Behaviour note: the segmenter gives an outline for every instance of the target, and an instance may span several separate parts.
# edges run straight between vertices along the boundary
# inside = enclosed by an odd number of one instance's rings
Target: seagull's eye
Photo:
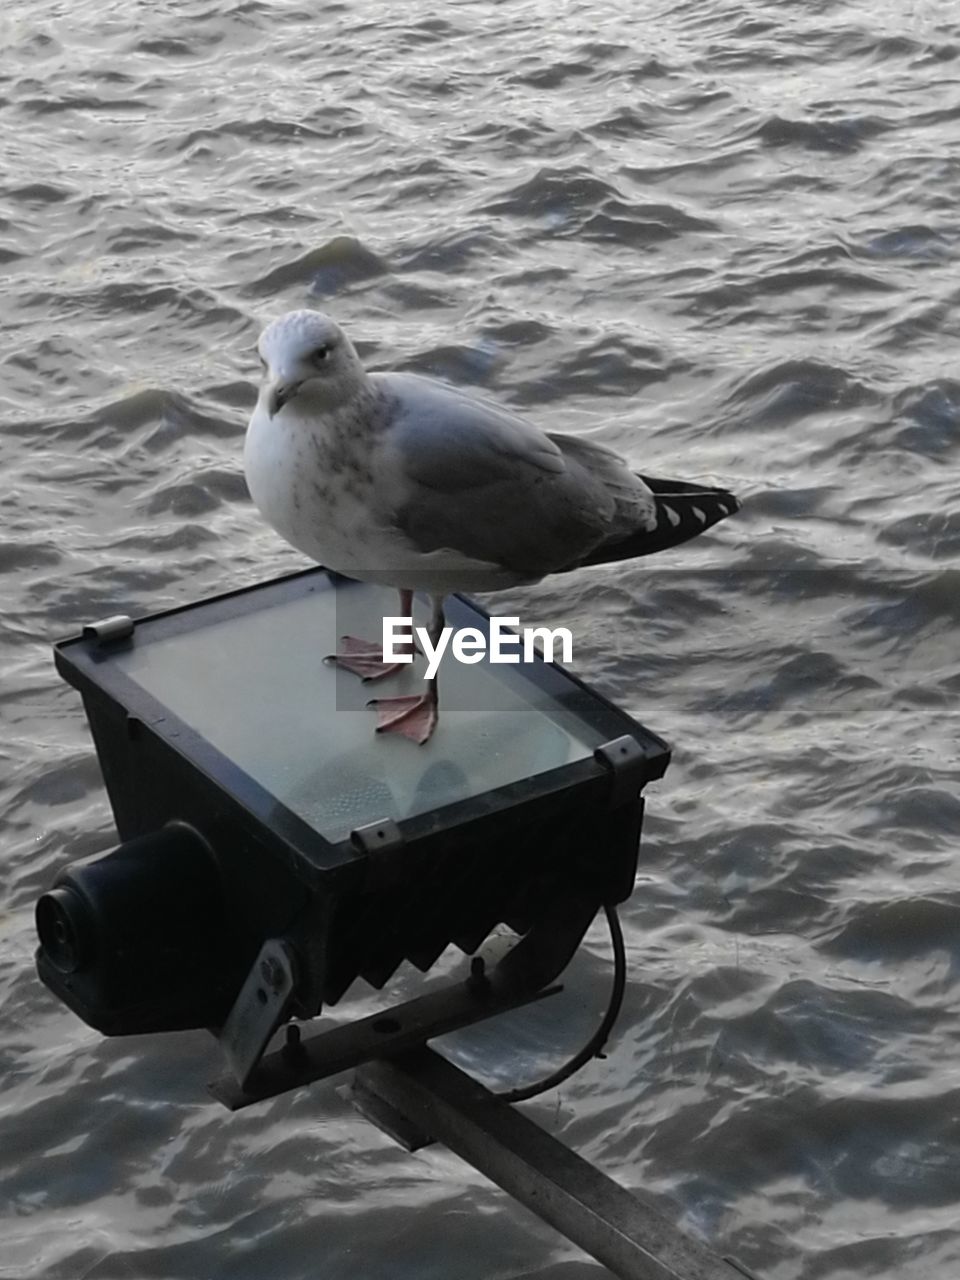
[[[328,358],[330,348],[326,345],[322,345],[313,351],[311,357],[315,363],[322,363]]]

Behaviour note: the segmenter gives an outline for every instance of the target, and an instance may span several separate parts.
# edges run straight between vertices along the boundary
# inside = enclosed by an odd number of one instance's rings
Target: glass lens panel
[[[446,656],[439,674],[440,720],[433,738],[423,747],[396,735],[375,733],[375,710],[366,706],[370,698],[421,692],[425,659],[382,681],[366,682],[324,660],[347,629],[357,637],[380,642],[383,613],[398,614],[397,592],[349,583],[335,590],[325,585],[308,594],[164,638],[151,639],[146,625],[133,648],[113,658],[126,674],[329,841],[342,840],[353,828],[386,818],[400,819],[478,796],[591,755],[603,736],[554,702],[514,667],[484,662],[468,666]],[[415,603],[416,623],[425,626],[430,616],[427,603]],[[458,617],[452,625],[467,625],[470,620]]]

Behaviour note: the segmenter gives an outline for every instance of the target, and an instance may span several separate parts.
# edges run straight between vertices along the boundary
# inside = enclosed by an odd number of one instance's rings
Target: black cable
[[[614,978],[607,1009],[597,1029],[584,1046],[562,1066],[545,1078],[528,1085],[497,1093],[496,1097],[505,1102],[512,1103],[528,1100],[561,1084],[587,1063],[590,1058],[601,1056],[603,1048],[615,1024],[621,1008],[626,984],[626,959],[622,929],[616,909],[613,905],[604,904],[604,911],[610,932],[614,963]]]

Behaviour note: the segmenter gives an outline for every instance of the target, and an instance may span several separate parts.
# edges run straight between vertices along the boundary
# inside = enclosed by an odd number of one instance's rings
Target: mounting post
[[[361,1093],[378,1102],[393,1122],[387,1130],[402,1143],[404,1125],[419,1147],[426,1136],[445,1145],[624,1280],[755,1280],[752,1274],[732,1259],[720,1258],[681,1233],[660,1211],[626,1190],[431,1049],[425,1047],[395,1058],[368,1062],[356,1074]]]

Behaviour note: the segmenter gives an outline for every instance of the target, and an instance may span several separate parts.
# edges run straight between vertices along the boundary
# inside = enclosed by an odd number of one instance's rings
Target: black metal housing
[[[62,898],[41,899],[40,977],[87,1022],[109,1035],[221,1023],[265,938],[286,938],[294,952],[297,978],[292,1013],[306,1018],[338,1000],[357,976],[380,988],[405,958],[426,971],[450,942],[471,954],[501,921],[523,933],[555,897],[576,890],[598,903],[622,901],[633,889],[642,816],[641,788],[664,773],[670,757],[665,743],[558,666],[539,660],[509,670],[598,733],[603,745],[592,755],[463,801],[406,818],[366,824],[339,841],[329,841],[120,669],[116,655],[321,592],[360,590],[358,585],[316,568],[136,621],[111,619],[55,646],[57,670],[81,693],[122,843],[121,849],[91,867],[68,869],[56,887]],[[63,893],[91,899],[123,863],[123,892],[95,903],[99,948],[75,938],[76,956],[57,954],[55,919],[69,934],[77,903]],[[124,919],[150,919],[151,946],[112,948],[104,942]],[[446,610],[452,624],[488,631],[488,615],[464,598],[452,597]]]

